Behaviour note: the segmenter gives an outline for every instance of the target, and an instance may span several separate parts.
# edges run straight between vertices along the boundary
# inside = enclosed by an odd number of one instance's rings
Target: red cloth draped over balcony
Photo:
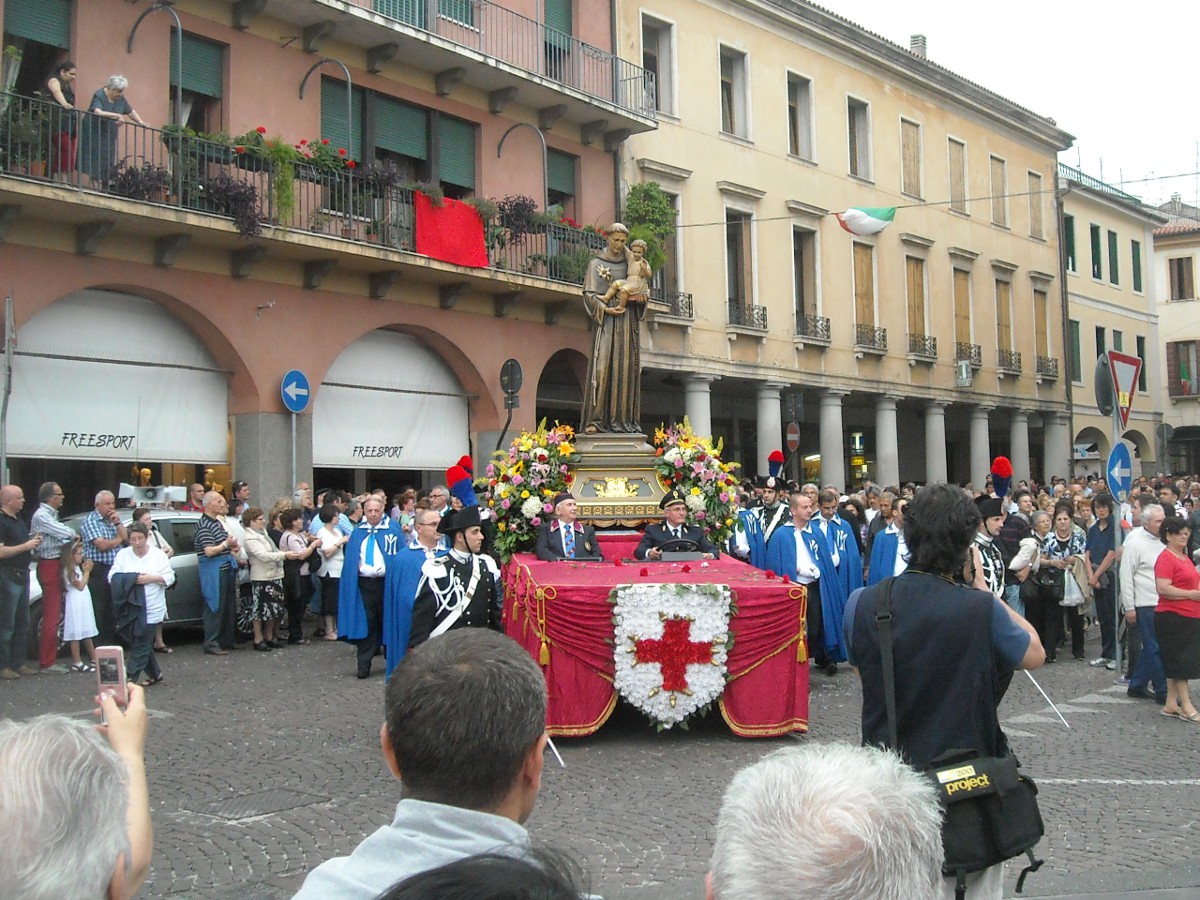
[[[437,206],[425,195],[418,191],[415,195],[416,224],[415,233],[416,253],[463,266],[487,267],[489,263],[485,242],[483,222],[474,208],[457,200],[446,198],[442,206]]]
[[[737,611],[730,624],[734,643],[728,659],[729,678],[718,707],[733,733],[745,737],[761,737],[808,730],[808,668],[805,635],[806,595],[802,587],[766,577],[763,572],[725,556],[702,569],[699,562],[689,562],[690,573],[679,563],[632,561],[637,536],[600,535],[605,562],[541,562],[530,554],[517,554],[505,567],[505,630],[542,664],[549,690],[548,731],[557,737],[593,734],[606,722],[615,706],[612,606],[608,597],[615,586],[632,582],[667,583],[705,582],[730,585]],[[611,560],[623,558],[620,567]]]

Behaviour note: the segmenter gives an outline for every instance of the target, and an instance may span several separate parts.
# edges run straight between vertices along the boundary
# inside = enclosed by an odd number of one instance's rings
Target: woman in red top
[[[1167,682],[1167,698],[1161,714],[1200,724],[1200,715],[1190,699],[1188,679],[1200,677],[1200,573],[1186,554],[1191,530],[1184,518],[1169,515],[1162,523],[1160,536],[1166,547],[1155,563],[1155,579],[1159,597],[1154,622]]]

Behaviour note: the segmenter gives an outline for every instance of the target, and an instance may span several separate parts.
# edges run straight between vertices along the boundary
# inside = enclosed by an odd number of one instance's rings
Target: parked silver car
[[[197,557],[195,546],[195,532],[201,513],[166,509],[152,509],[152,520],[161,536],[174,551],[171,562],[176,575],[176,583],[167,592],[168,626],[195,624],[201,622],[204,601],[200,590]],[[37,656],[43,617],[42,591],[31,568],[31,591],[29,653],[33,659]],[[80,514],[64,518],[63,523],[79,532],[86,514]],[[132,519],[132,509],[120,509],[117,514],[127,526]]]

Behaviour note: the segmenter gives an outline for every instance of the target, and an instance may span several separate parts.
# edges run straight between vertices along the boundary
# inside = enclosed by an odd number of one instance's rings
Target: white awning
[[[15,457],[223,464],[228,456],[227,377],[195,334],[160,306],[139,296],[87,289],[61,299],[32,318],[17,334],[13,386],[8,416],[8,455]]]
[[[346,348],[331,365],[315,398],[313,413],[313,462],[314,466],[380,469],[444,469],[469,450],[468,400],[453,372],[439,356],[412,336],[377,329]]]

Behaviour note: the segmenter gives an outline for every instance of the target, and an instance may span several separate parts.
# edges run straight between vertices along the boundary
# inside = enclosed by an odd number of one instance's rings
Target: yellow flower
[[[655,429],[654,438],[654,444],[663,444],[667,439],[667,434],[663,428],[660,427]]]
[[[506,529],[506,524],[503,522],[498,522],[497,525],[499,531],[505,531]]]
[[[559,454],[564,457],[570,456],[573,452],[573,449],[569,443],[564,442],[559,445]]]
[[[690,491],[692,495],[698,495],[702,492],[699,487],[693,486]]]
[[[733,522],[733,518],[727,518],[725,521],[725,525],[728,526],[732,526]]]
[[[528,490],[524,490],[521,494],[521,499],[527,499],[531,496]]]

